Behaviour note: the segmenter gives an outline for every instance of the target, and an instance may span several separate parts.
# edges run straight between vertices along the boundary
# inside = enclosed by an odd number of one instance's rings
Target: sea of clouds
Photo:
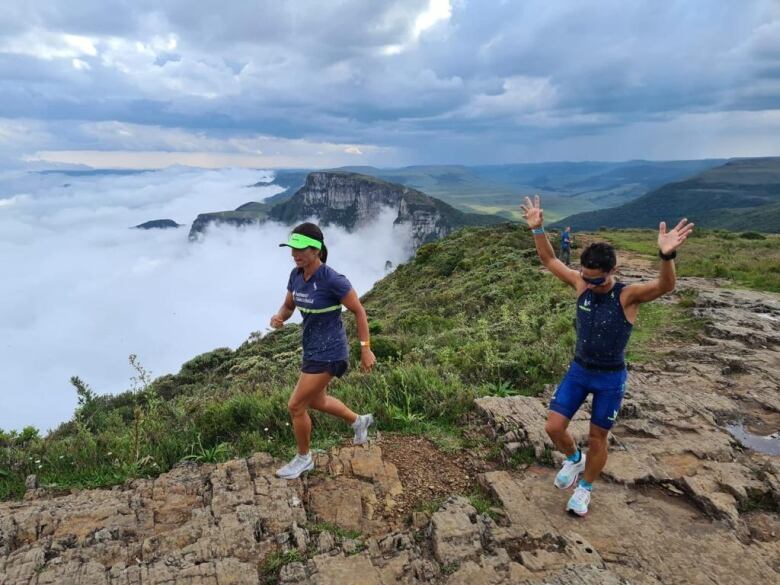
[[[77,397],[68,379],[76,374],[100,393],[117,393],[128,389],[133,371],[127,360],[132,352],[154,376],[177,372],[184,362],[201,353],[223,346],[235,348],[253,332],[267,330],[269,319],[283,301],[288,275],[293,266],[288,248],[279,248],[291,227],[274,223],[239,229],[229,226],[211,228],[200,242],[188,242],[188,227],[199,213],[232,209],[249,201],[259,201],[280,191],[279,186],[246,187],[260,181],[271,181],[273,172],[241,169],[206,170],[181,167],[129,175],[70,176],[59,173],[0,173],[0,428],[15,429],[31,424],[45,431],[72,417]],[[408,258],[410,235],[393,224],[394,213],[389,210],[375,222],[351,233],[331,226],[325,229],[330,265],[347,276],[361,296],[385,273],[386,260],[396,264]],[[141,230],[128,228],[152,219],[172,219],[186,227],[164,230]]]

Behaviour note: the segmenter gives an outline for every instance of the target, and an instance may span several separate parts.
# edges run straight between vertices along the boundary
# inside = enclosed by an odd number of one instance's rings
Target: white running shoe
[[[359,415],[355,422],[351,425],[354,430],[353,445],[361,445],[366,443],[368,439],[368,429],[373,423],[373,414],[367,414],[365,415]]]
[[[591,497],[591,491],[586,488],[578,486],[569,500],[566,507],[566,512],[572,512],[581,517],[585,516],[588,512],[588,508]]]
[[[580,461],[576,463],[567,459],[564,462],[561,468],[555,477],[554,484],[558,489],[567,489],[574,485],[579,478],[580,474],[584,472],[586,461],[586,454],[580,451]]]
[[[314,463],[310,453],[305,456],[297,455],[287,464],[278,470],[276,471],[276,475],[284,479],[295,479],[304,473],[314,469]]]

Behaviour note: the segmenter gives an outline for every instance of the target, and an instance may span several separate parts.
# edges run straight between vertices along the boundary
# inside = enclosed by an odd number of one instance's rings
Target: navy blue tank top
[[[612,371],[625,369],[625,349],[630,337],[633,326],[626,318],[620,300],[620,293],[626,285],[617,282],[607,294],[596,294],[591,290],[587,290],[581,294],[577,301],[576,327],[577,335],[575,361],[582,366],[591,369]]]
[[[326,264],[322,264],[307,282],[303,276],[303,269],[295,268],[291,272],[287,288],[292,294],[295,305],[303,315],[303,360],[327,362],[347,360],[349,355],[347,339],[341,317],[342,309],[341,300],[351,291],[352,286],[348,279]]]

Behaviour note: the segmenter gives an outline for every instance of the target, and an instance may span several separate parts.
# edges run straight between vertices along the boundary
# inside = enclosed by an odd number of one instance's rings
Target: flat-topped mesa
[[[261,224],[266,220],[270,206],[264,203],[256,202],[248,202],[231,211],[216,212],[199,214],[191,226],[189,234],[189,239],[193,241],[197,240],[206,230],[211,225],[227,224],[236,227],[248,226]]]
[[[305,184],[288,200],[275,206],[271,212],[271,218],[287,223],[302,221],[313,216],[318,217],[323,224],[336,224],[348,229],[352,229],[376,218],[384,207],[398,208],[401,199],[408,188],[356,173],[344,172],[312,172],[307,176]]]
[[[141,224],[134,226],[133,225],[134,229],[164,229],[177,228],[182,227],[183,224],[177,224],[174,220],[170,219],[158,219],[145,222]]]
[[[501,221],[499,217],[464,213],[443,202],[414,189],[357,173],[338,171],[324,171],[309,173],[304,185],[288,200],[273,207],[269,218],[288,224],[304,221],[315,216],[322,225],[335,224],[350,230],[376,219],[384,208],[397,210],[396,224],[409,224],[412,232],[412,244],[415,249],[424,243],[443,237],[455,229],[467,225],[485,225]]]

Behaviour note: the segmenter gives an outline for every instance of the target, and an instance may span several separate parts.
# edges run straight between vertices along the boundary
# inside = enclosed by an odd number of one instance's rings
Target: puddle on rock
[[[725,427],[743,446],[758,452],[766,454],[780,456],[780,430],[768,435],[760,435],[752,433],[741,423],[729,423]]]

